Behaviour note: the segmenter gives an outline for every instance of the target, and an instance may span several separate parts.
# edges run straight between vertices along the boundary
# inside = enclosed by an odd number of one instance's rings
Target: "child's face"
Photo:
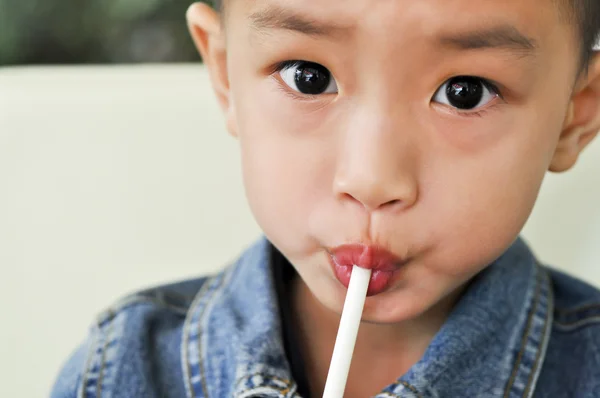
[[[573,29],[563,18],[552,0],[475,1],[471,0],[229,0],[226,18],[226,61],[216,56],[208,61],[227,70],[226,74],[213,73],[231,132],[240,139],[244,179],[250,206],[264,232],[296,268],[311,291],[327,307],[341,312],[345,290],[333,273],[328,249],[348,242],[382,246],[405,260],[384,292],[367,299],[364,318],[379,322],[396,322],[414,317],[436,306],[507,249],[519,233],[534,204],[544,174],[556,159],[556,149],[569,117],[579,54]],[[324,67],[303,63],[278,69],[279,64],[292,60],[310,61]]]

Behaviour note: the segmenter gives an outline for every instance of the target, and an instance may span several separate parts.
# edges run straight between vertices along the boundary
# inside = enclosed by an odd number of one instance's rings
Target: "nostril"
[[[396,199],[385,202],[376,202],[370,203],[366,201],[361,200],[349,193],[344,193],[342,196],[343,199],[348,201],[357,203],[366,208],[367,210],[372,211],[379,209],[387,208],[396,207],[400,206],[404,201],[400,199]]]
[[[401,203],[401,200],[397,199],[393,200],[392,200],[383,204],[382,207],[390,207]]]
[[[342,196],[342,198],[349,201],[363,203],[360,201],[352,195],[348,193],[344,193]]]

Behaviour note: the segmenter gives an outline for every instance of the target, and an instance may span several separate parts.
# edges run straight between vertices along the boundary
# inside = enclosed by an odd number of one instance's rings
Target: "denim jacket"
[[[237,262],[215,276],[160,287],[135,294],[122,300],[99,316],[86,341],[74,354],[62,369],[52,392],[52,398],[79,397],[133,398],[186,397],[220,398],[231,397],[300,397],[283,347],[281,325],[271,271],[270,243],[262,238],[241,256]],[[409,371],[376,395],[377,398],[394,397],[526,397],[547,398],[600,397],[600,292],[587,284],[554,270],[540,266],[523,241],[519,239],[497,260],[476,277],[430,344],[423,357]]]

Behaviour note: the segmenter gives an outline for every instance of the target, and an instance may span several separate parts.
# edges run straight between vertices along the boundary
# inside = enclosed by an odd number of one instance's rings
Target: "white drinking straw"
[[[371,274],[371,270],[365,269],[354,265],[352,272],[339,326],[324,392],[323,398],[343,398],[358,331]]]

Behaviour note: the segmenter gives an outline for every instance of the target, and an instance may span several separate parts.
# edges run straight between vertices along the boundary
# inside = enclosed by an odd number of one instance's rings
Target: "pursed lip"
[[[405,261],[384,248],[370,245],[354,244],[348,244],[335,247],[328,251],[337,265],[351,267],[356,264],[359,267],[376,271],[392,272],[398,269]]]
[[[348,288],[352,271],[353,265],[372,270],[372,272],[367,292],[367,296],[371,296],[379,294],[385,291],[390,284],[396,273],[406,261],[387,250],[377,246],[357,244],[337,246],[328,250],[334,274],[338,280],[344,287]]]

